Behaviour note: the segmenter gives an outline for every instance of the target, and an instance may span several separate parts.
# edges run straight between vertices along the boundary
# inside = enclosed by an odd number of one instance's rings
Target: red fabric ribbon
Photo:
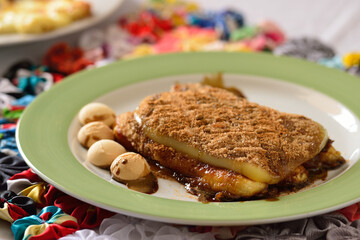
[[[47,205],[53,205],[58,207],[62,209],[66,213],[76,218],[81,228],[93,228],[98,227],[105,218],[111,217],[114,213],[91,205],[70,196],[60,191],[51,185],[50,185],[49,189],[45,196],[46,201]]]
[[[46,229],[42,234],[35,236],[30,237],[29,240],[43,240],[58,239],[65,236],[73,233],[80,229],[79,228],[79,227],[75,222],[71,221],[67,221],[59,225],[55,224],[51,224],[50,227],[46,228]]]
[[[348,220],[352,222],[356,220],[360,219],[360,209],[359,205],[360,203],[355,203],[357,204],[353,204],[345,208],[338,210],[338,212],[339,212],[345,216]]]
[[[32,169],[27,169],[29,170],[26,170],[17,174],[13,175],[9,180],[22,179],[24,178],[29,180],[31,182],[42,182],[43,180],[37,175],[30,170]]]
[[[8,202],[7,205],[8,203],[8,208],[9,214],[14,221],[16,221],[18,219],[25,217],[29,215],[25,210],[18,206],[17,206],[14,204]]]

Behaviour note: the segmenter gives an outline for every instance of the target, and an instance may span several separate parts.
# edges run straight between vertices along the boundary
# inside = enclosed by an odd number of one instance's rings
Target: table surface
[[[360,1],[354,0],[345,1],[339,0],[320,0],[316,1],[310,0],[297,1],[277,0],[270,1],[264,0],[254,0],[250,1],[240,0],[235,1],[231,0],[195,0],[204,9],[214,10],[227,9],[235,9],[243,13],[247,22],[250,26],[263,20],[271,20],[277,23],[284,31],[289,38],[304,37],[312,37],[317,38],[333,47],[339,55],[354,51],[360,51],[360,15]],[[6,47],[0,47],[0,72],[3,73],[7,67],[16,61],[25,57],[35,61],[39,61],[47,49],[56,42],[64,40],[71,43],[75,43],[81,32],[44,42]],[[121,10],[104,22],[94,27],[95,29],[103,26],[123,15],[136,9],[143,0],[126,0]],[[14,239],[10,229],[10,224],[4,221],[0,221],[0,240]]]

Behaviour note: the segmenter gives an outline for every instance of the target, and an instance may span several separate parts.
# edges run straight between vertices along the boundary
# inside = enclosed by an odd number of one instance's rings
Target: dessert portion
[[[114,175],[114,179],[115,178],[120,181],[127,181],[136,180],[143,177],[147,176],[150,172],[150,167],[146,160],[139,154],[131,152],[127,153],[125,153],[120,155],[116,158],[115,159],[111,165],[110,170]]]
[[[150,167],[145,158],[138,154],[133,152],[129,152],[120,144],[114,141],[114,134],[112,128],[115,122],[115,114],[113,110],[105,104],[99,103],[91,103],[86,105],[79,111],[78,118],[79,121],[82,126],[79,131],[77,137],[78,141],[84,148],[88,149],[87,156],[87,161],[97,167],[110,170],[111,178],[125,185],[130,189],[144,193],[151,194],[157,191],[158,185],[156,176],[151,172]]]
[[[327,134],[321,125],[302,116],[281,113],[273,109],[249,102],[243,98],[239,98],[226,90],[195,84],[187,84],[183,85],[175,85],[172,92],[164,93],[144,99],[134,114],[136,119],[141,126],[146,136],[158,143],[168,146],[210,165],[225,168],[241,174],[255,181],[272,184],[278,182],[300,165],[320,152],[327,142]]]
[[[87,156],[88,161],[92,163],[92,164],[101,168],[109,168],[112,163],[116,157],[126,152],[126,150],[123,146],[113,140],[103,139],[96,142],[88,149]]]
[[[146,159],[139,154],[133,152],[129,152],[120,155],[113,161],[110,167],[110,171],[113,179],[126,185],[130,189],[144,193],[151,194],[158,190],[158,185],[156,176],[152,173],[149,165]]]
[[[219,201],[273,197],[285,191],[293,191],[303,187],[318,178],[329,169],[340,167],[345,161],[339,153],[332,147],[326,131],[321,125],[301,115],[284,113],[249,101],[228,89],[224,89],[198,84],[176,84],[170,91],[150,96],[144,99],[135,111],[122,114],[118,117],[114,130],[116,139],[124,146],[131,148],[160,167],[169,169],[178,181],[186,185],[192,193],[206,195],[207,199]]]
[[[89,103],[82,108],[79,113],[79,120],[82,125],[84,125],[91,122],[97,121],[102,122],[108,126],[111,127],[115,124],[116,115],[114,111],[111,108],[104,104],[100,103]]]
[[[79,131],[77,136],[79,141],[81,145],[87,148],[89,148],[96,142],[100,140],[105,139],[114,140],[114,135],[111,129],[105,124],[102,122],[97,121],[86,124]]]
[[[215,73],[217,74],[206,75],[204,76],[202,81],[201,84],[204,85],[215,87],[227,90],[233,93],[237,96],[240,97],[245,98],[245,96],[243,92],[237,88],[235,87],[231,87],[225,86],[224,82],[223,75],[222,73]],[[180,85],[176,85],[174,87],[178,86]],[[189,88],[189,85],[188,86]]]
[[[91,14],[90,5],[87,1],[71,0],[19,0],[15,1],[9,0],[0,0],[0,34],[17,33],[36,34],[48,32],[65,26],[71,23],[90,16]]]

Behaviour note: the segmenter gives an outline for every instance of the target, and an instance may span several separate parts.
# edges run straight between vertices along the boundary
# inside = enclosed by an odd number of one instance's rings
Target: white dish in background
[[[124,0],[103,0],[105,1],[97,0],[84,0],[91,4],[91,8],[92,16],[78,21],[76,21],[67,26],[48,32],[41,34],[0,34],[0,47],[9,46],[19,44],[35,42],[52,39],[62,36],[77,32],[98,24],[114,14],[118,10],[119,10]]]

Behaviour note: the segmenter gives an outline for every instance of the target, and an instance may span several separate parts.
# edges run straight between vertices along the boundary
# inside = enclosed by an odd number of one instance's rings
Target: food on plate
[[[120,155],[115,159],[111,165],[110,170],[113,175],[113,179],[114,178],[120,181],[126,181],[137,180],[146,176],[150,173],[150,167],[146,160],[139,154],[133,152],[129,152]]]
[[[170,170],[176,179],[187,186],[190,191],[209,200],[222,201],[241,199],[254,199],[275,197],[282,193],[300,189],[317,179],[323,178],[328,169],[336,168],[345,163],[339,152],[334,149],[325,129],[318,123],[301,115],[285,113],[251,102],[225,89],[198,84],[176,84],[170,91],[146,97],[134,112],[129,112],[119,115],[114,130],[116,138],[122,145],[128,146],[149,160],[153,165]]]
[[[110,167],[111,174],[113,179],[126,185],[130,189],[144,193],[150,194],[155,193],[158,189],[158,184],[157,177],[151,172],[150,167],[146,159],[139,154],[133,152],[130,152],[119,155],[113,162]]]
[[[114,140],[114,136],[113,132],[107,125],[102,122],[92,122],[83,126],[79,131],[77,136],[78,140],[83,147],[89,148],[96,142],[102,139],[107,139]]]
[[[0,3],[0,34],[15,33],[37,34],[51,31],[63,27],[81,19],[91,16],[91,7],[89,3],[85,1],[75,0],[19,0],[15,1],[9,0],[2,0]]]
[[[126,152],[126,150],[122,145],[112,140],[104,139],[98,141],[91,145],[91,146],[88,150],[87,155],[87,159],[88,161],[96,166],[103,168],[109,168],[114,159],[120,155]]]
[[[82,125],[84,125],[91,122],[98,121],[102,122],[111,127],[114,125],[116,117],[115,113],[111,108],[104,104],[94,102],[96,103],[90,103],[86,105],[80,110],[79,115],[79,120]]]
[[[79,111],[78,118],[81,124],[86,124],[78,131],[78,140],[80,144],[87,148],[89,148],[87,154],[87,160],[95,166],[102,168],[109,169],[113,179],[125,185],[130,189],[144,193],[150,194],[155,193],[158,189],[157,177],[151,172],[150,167],[146,160],[140,155],[136,153],[130,152],[127,153],[125,148],[117,142],[113,141],[114,137],[114,132],[110,129],[114,124],[115,118],[115,114],[113,110],[105,104],[97,103],[90,103],[85,106]]]
[[[241,97],[245,98],[245,96],[242,91],[235,87],[229,87],[225,86],[223,77],[222,73],[215,73],[217,74],[212,74],[204,77],[201,83],[201,84],[210,86],[224,89],[229,91],[233,93],[239,97]]]

